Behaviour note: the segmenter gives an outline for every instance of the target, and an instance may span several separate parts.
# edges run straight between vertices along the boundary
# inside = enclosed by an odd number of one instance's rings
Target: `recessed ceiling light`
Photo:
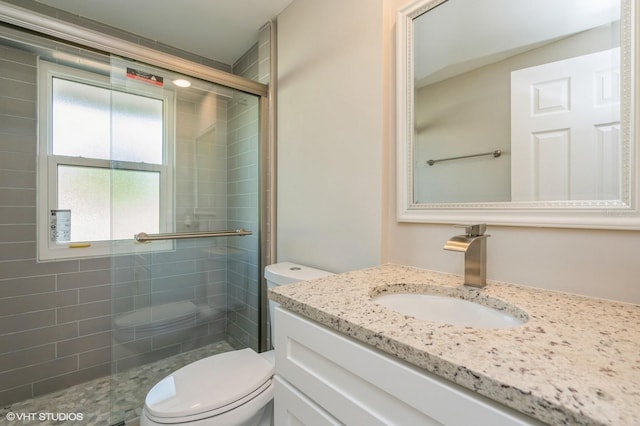
[[[187,80],[183,79],[177,79],[172,82],[176,85],[176,86],[185,88],[190,86],[191,84],[192,83]]]

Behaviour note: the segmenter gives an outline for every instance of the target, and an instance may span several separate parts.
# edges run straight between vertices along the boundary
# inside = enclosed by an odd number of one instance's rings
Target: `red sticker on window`
[[[127,67],[127,77],[137,80],[142,81],[161,87],[163,86],[163,78],[164,77]]]

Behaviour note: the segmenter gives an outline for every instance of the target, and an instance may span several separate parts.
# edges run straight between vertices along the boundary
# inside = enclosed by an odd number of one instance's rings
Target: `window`
[[[39,222],[38,243],[40,260],[49,260],[148,251],[152,247],[133,243],[133,235],[142,231],[149,233],[168,232],[172,227],[172,141],[173,100],[172,93],[157,87],[146,88],[143,82],[112,85],[109,78],[99,74],[39,61],[40,127],[39,156]],[[153,250],[165,248],[155,244]]]

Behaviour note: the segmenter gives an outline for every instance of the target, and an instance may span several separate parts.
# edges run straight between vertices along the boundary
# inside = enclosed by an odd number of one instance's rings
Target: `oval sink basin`
[[[414,293],[391,293],[373,297],[374,302],[394,311],[420,319],[450,325],[479,328],[508,328],[523,325],[524,321],[506,312],[462,299],[454,297]]]

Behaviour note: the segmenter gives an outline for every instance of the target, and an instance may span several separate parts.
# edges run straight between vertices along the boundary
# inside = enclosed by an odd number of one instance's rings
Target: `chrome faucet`
[[[480,288],[486,286],[486,243],[488,235],[484,234],[486,228],[486,224],[477,224],[473,225],[459,225],[465,227],[465,235],[456,235],[447,241],[443,249],[447,250],[461,252],[465,252],[465,267],[464,284],[467,285]]]

